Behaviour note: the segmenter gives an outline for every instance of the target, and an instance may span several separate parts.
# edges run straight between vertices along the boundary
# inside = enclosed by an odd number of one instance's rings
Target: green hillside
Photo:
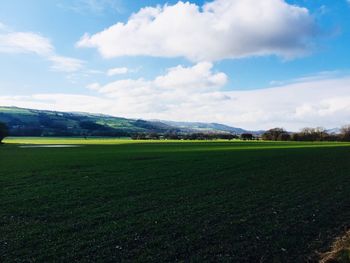
[[[9,128],[10,136],[129,136],[136,133],[180,133],[184,134],[195,133],[223,133],[240,134],[246,132],[245,130],[215,123],[195,123],[187,122],[155,121],[149,121],[137,119],[130,119],[110,116],[101,114],[97,114],[70,112],[62,112],[42,110],[27,109],[14,107],[0,107],[0,122],[6,123]]]
[[[168,125],[158,122],[152,122],[148,121],[122,118],[96,114],[82,113],[70,113],[50,111],[27,109],[12,107],[0,107],[0,122],[6,123],[9,128],[11,135],[16,136],[128,136],[133,133],[144,132],[155,132],[160,133],[177,131],[177,129]]]
[[[224,133],[224,132],[236,134],[241,134],[247,132],[247,131],[241,128],[232,127],[230,126],[217,123],[213,123],[193,122],[182,122],[168,121],[164,121],[162,120],[161,122],[166,124],[172,126],[180,128],[184,130],[194,131],[201,132],[211,132]],[[260,134],[261,132],[262,131],[258,131],[252,133],[256,134]]]

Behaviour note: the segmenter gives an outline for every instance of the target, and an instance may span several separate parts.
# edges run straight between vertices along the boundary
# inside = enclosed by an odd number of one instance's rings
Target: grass
[[[100,140],[28,138],[19,139],[9,138],[0,150],[0,262],[74,262],[277,262],[303,262],[316,259],[317,251],[325,251],[332,241],[344,228],[349,226],[350,210],[350,143],[293,143],[224,141],[206,142],[138,142],[126,140]],[[19,143],[34,144],[85,144],[78,148],[18,148]]]

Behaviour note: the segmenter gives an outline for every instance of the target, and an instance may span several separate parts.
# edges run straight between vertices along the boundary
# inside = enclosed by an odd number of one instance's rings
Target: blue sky
[[[323,126],[329,128],[343,125],[350,121],[350,51],[350,3],[346,0],[299,0],[292,1],[274,0],[258,1],[230,0],[192,1],[185,3],[173,1],[78,0],[3,0],[0,11],[0,104],[68,111],[80,111],[99,112],[124,117],[220,122],[245,128],[266,128],[278,126],[296,130],[305,126]]]

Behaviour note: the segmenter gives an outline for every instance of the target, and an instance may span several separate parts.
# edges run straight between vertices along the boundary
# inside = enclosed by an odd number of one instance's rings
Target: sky
[[[253,130],[281,127],[293,131],[306,127],[323,127],[328,129],[350,124],[350,0],[247,0],[175,1],[147,0],[143,1],[113,0],[1,0],[0,19],[0,105],[52,110],[100,113],[121,117],[181,121],[215,122]]]

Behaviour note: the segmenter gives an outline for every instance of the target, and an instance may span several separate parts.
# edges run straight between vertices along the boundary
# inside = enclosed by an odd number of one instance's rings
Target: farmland
[[[191,141],[153,141],[145,142],[111,139],[8,138],[0,149],[0,262],[158,262],[303,262],[317,259],[316,252],[326,250],[335,237],[343,234],[350,225],[350,143],[269,142],[215,141],[207,142]],[[18,146],[43,144],[64,145],[74,144],[81,147],[69,148],[22,148]]]

